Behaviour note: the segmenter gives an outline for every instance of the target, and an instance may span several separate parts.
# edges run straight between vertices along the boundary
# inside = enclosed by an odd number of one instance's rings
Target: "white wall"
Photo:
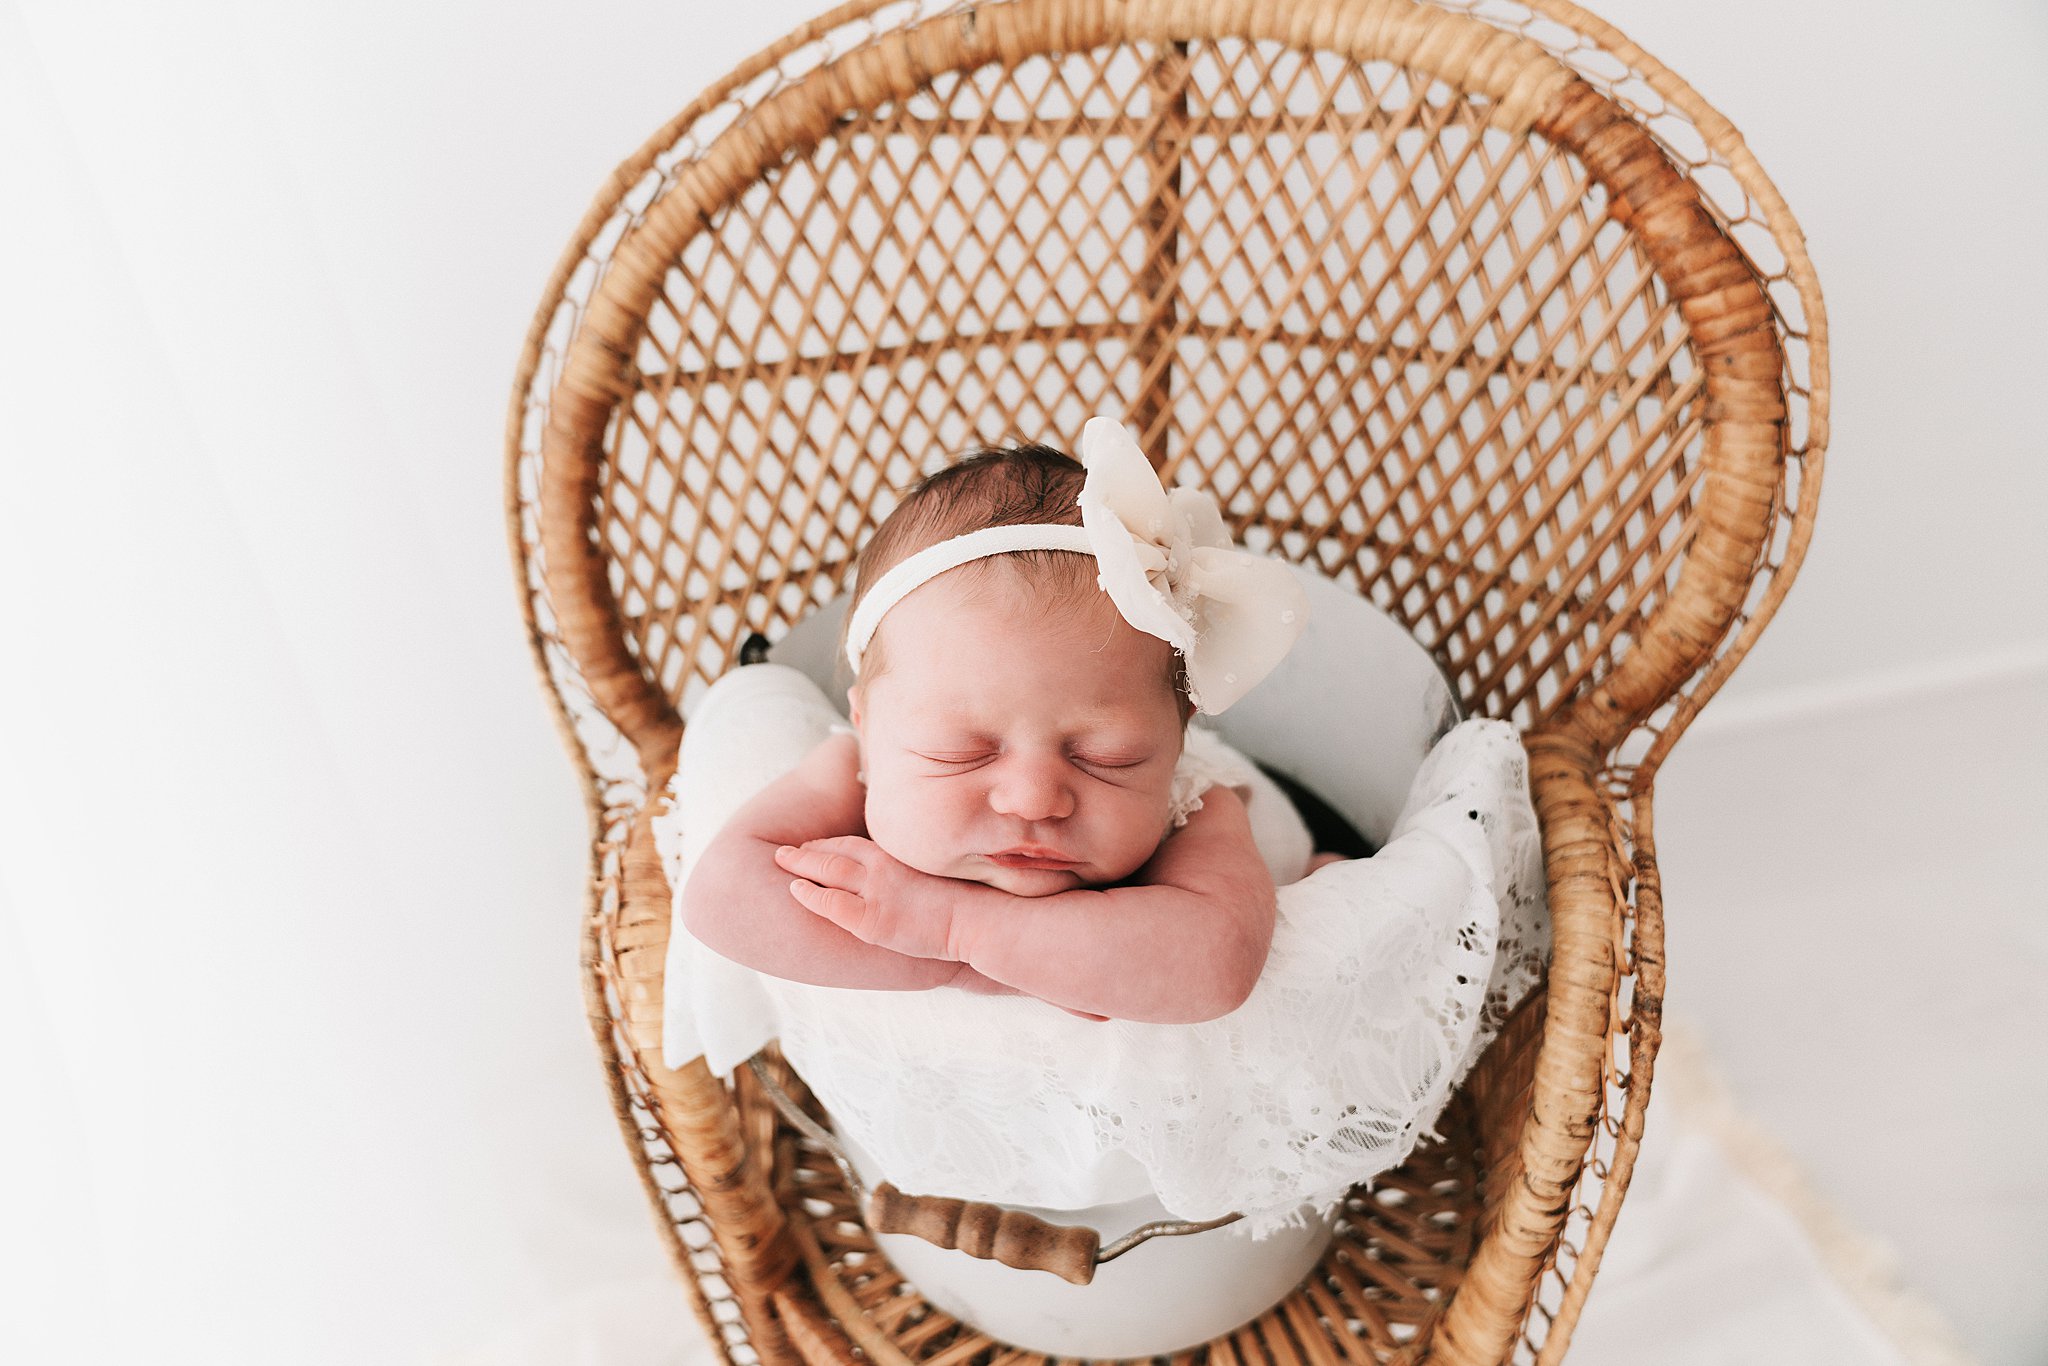
[[[1823,291],[1832,335],[1833,429],[1814,541],[1791,595],[1721,698],[1765,704],[1778,689],[1853,691],[1888,676],[1903,681],[2040,665],[2048,654],[2048,613],[2036,605],[2048,585],[2048,461],[2042,426],[2027,409],[2048,347],[2048,264],[2038,227],[2048,204],[2048,8],[2023,0],[1963,0],[1937,9],[1901,0],[1775,4],[1744,0],[1704,8],[1642,0],[1603,0],[1589,5],[1693,85],[1739,128],[1801,222]]]
[[[588,3],[127,4],[22,0],[0,6],[0,228],[11,282],[0,332],[0,569],[8,589],[0,774],[0,1170],[7,1173],[0,1358],[23,1361],[400,1362],[490,1341],[603,1288],[661,1271],[655,1236],[611,1121],[582,1020],[574,953],[585,835],[577,788],[530,672],[503,531],[499,484],[504,405],[528,318],[559,250],[610,168],[705,84],[821,5]],[[1699,8],[1616,0],[1602,8],[1741,125],[1807,228],[1835,329],[1836,423],[1818,535],[1798,588],[1725,700],[1868,679],[1913,666],[1970,668],[2048,648],[2048,619],[2013,610],[2048,586],[2037,522],[2048,482],[2021,405],[2042,340],[2048,20],[2034,3],[1772,5],[1756,0]]]

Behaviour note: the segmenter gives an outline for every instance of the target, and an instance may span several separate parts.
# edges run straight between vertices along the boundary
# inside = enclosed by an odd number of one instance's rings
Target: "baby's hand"
[[[958,880],[937,877],[903,864],[870,840],[859,836],[836,836],[776,849],[776,865],[797,876],[789,888],[799,904],[866,942],[913,957],[958,961],[950,950],[954,899],[970,890]]]
[[[774,857],[779,867],[798,876],[789,886],[799,904],[866,942],[914,957],[960,961],[951,948],[953,909],[963,897],[1010,895],[978,883],[935,876],[907,866],[863,836],[838,836],[778,848]],[[953,982],[968,990],[991,994],[1028,994],[987,978],[965,965]],[[1093,1021],[1106,1021],[1106,1016],[1062,1006],[1068,1013]]]

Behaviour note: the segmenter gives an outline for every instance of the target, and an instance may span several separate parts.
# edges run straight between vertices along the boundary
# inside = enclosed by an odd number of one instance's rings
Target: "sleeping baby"
[[[1195,717],[1223,712],[1274,671],[1304,630],[1308,594],[1288,564],[1235,548],[1212,497],[1165,487],[1120,425],[1098,418],[1083,429],[1078,462],[1044,447],[984,453],[931,476],[909,493],[863,549],[839,651],[852,671],[845,719],[807,673],[780,662],[731,669],[697,700],[655,833],[676,895],[664,984],[663,1059],[673,1068],[699,1056],[720,1077],[774,1040],[834,1122],[901,1189],[1038,1209],[1081,1210],[1146,1197],[1185,1220],[1241,1213],[1255,1238],[1333,1203],[1410,1151],[1540,968],[1547,943],[1540,841],[1515,728],[1479,717],[1443,731],[1414,774],[1403,809],[1370,859],[1320,853],[1282,789]],[[1302,715],[1338,742],[1352,718]]]
[[[1234,549],[1212,498],[1187,489],[1167,493],[1123,427],[1099,417],[1083,430],[1080,462],[1040,445],[983,453],[931,476],[905,497],[862,551],[842,648],[856,680],[848,692],[850,720],[732,815],[698,860],[680,898],[688,932],[723,957],[792,982],[875,990],[961,989],[1035,997],[1087,1018],[1187,1024],[1235,1011],[1256,986],[1273,936],[1276,886],[1343,857],[1307,853],[1305,830],[1277,787],[1190,716],[1222,712],[1273,669],[1305,626],[1307,597],[1284,564]],[[1282,833],[1257,840],[1250,803],[1264,803],[1259,829]]]

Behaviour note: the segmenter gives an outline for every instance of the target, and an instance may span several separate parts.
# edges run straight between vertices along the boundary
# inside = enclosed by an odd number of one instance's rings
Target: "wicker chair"
[[[1178,1360],[1554,1362],[1564,1354],[1633,1169],[1657,1046],[1665,970],[1650,798],[1659,761],[1754,641],[1788,587],[1811,532],[1826,434],[1826,343],[1819,293],[1795,222],[1731,126],[1615,30],[1561,0],[1012,0],[1008,4],[857,0],[806,26],[744,64],[660,130],[608,180],[546,288],[518,373],[507,433],[510,532],[536,658],[583,776],[595,835],[581,952],[591,1018],[624,1134],[703,1325],[731,1362],[981,1366],[1029,1359],[933,1308],[879,1256],[833,1164],[768,1105],[753,1075],[664,1068],[658,1044],[670,896],[649,836],[650,799],[672,772],[685,709],[757,631],[771,638],[848,587],[852,555],[903,488],[978,443],[1073,438],[1089,414],[1123,413],[1175,479],[1214,490],[1244,545],[1317,567],[1400,620],[1440,663],[1469,712],[1511,719],[1524,733],[1546,849],[1555,942],[1546,984],[1475,1068],[1430,1146],[1347,1201],[1336,1241],[1308,1281],[1268,1314]]]

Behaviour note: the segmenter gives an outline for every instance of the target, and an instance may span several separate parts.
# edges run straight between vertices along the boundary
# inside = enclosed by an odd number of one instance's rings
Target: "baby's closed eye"
[[[936,763],[947,764],[978,762],[992,756],[985,752],[935,753],[911,751],[914,757]]]
[[[1069,756],[1075,764],[1086,771],[1110,774],[1142,768],[1151,761],[1150,757],[1139,758],[1111,757],[1098,758],[1084,755]],[[963,773],[982,767],[999,756],[991,754],[961,756],[924,753],[915,753],[915,757],[950,773]]]
[[[1090,751],[1073,751],[1068,757],[1101,767],[1122,767],[1133,766],[1147,762],[1154,756],[1148,751]],[[1001,751],[984,749],[970,750],[949,750],[909,751],[916,757],[942,763],[978,762],[1000,756]]]

